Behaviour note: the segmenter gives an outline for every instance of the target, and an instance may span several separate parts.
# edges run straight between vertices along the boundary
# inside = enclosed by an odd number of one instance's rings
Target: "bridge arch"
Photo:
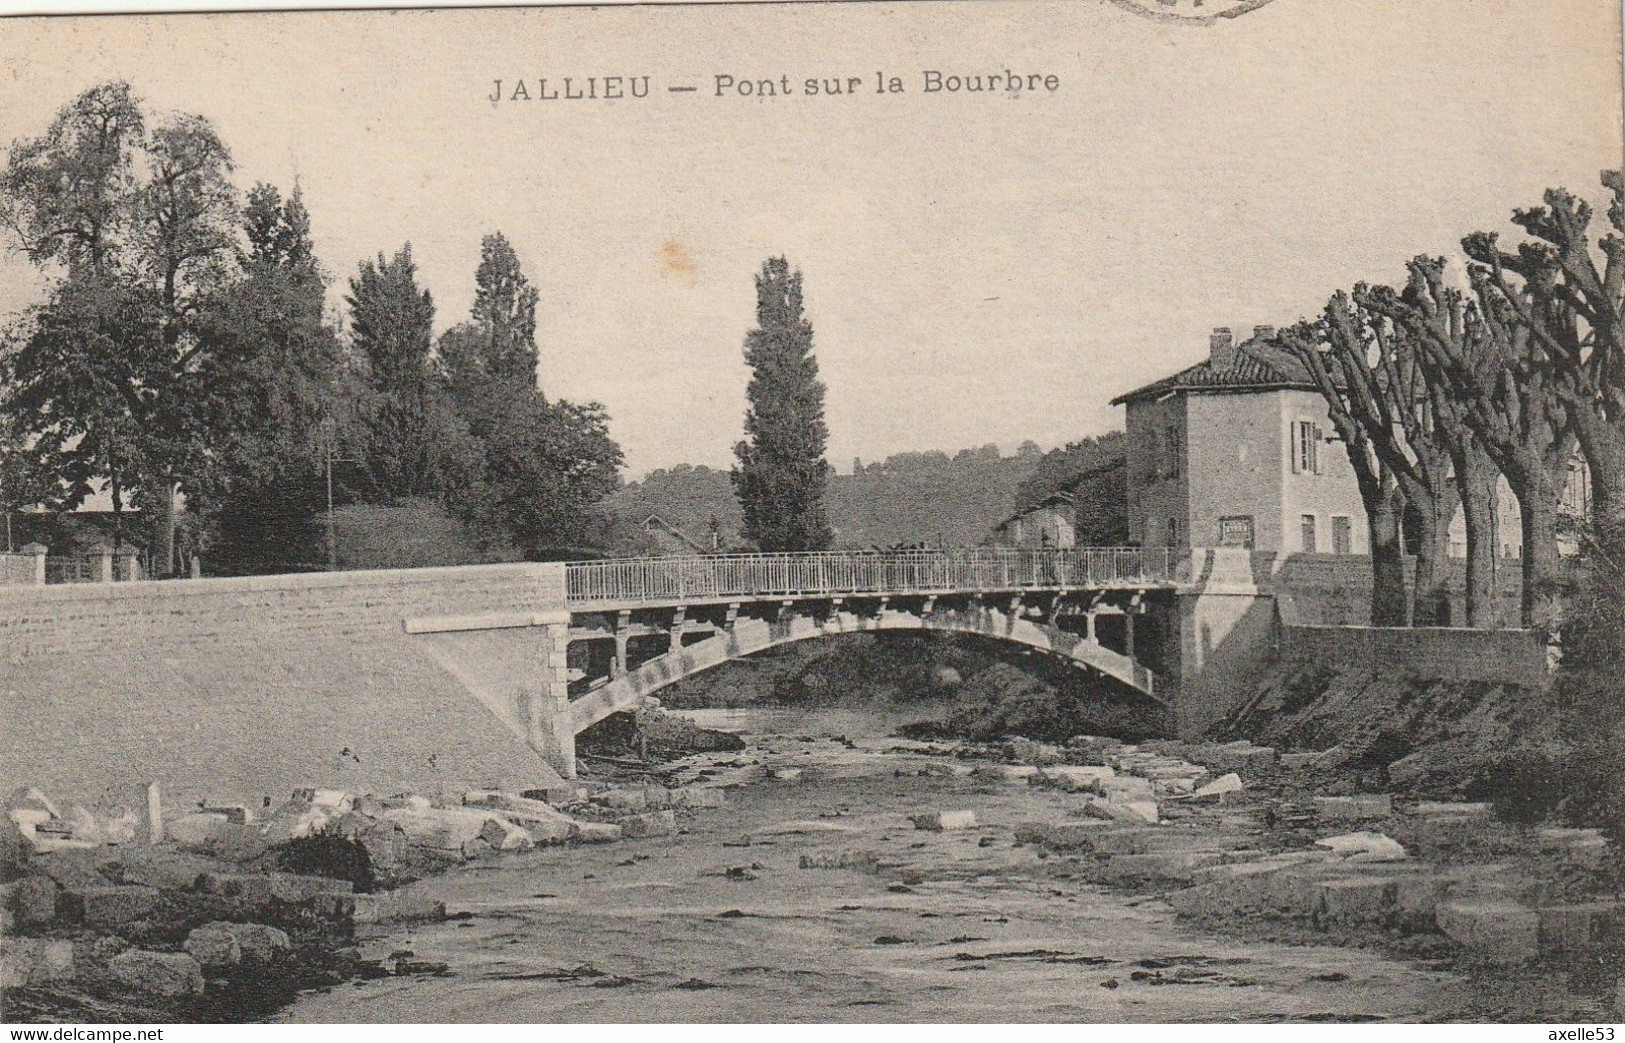
[[[979,610],[918,613],[885,609],[873,616],[837,611],[824,618],[798,615],[775,621],[742,617],[710,638],[658,655],[569,703],[570,727],[576,734],[613,714],[638,709],[646,699],[667,686],[729,662],[784,645],[822,637],[896,630],[921,630],[969,634],[1024,646],[1088,667],[1131,686],[1155,700],[1153,673],[1130,657],[1108,648],[1091,638],[985,606]]]

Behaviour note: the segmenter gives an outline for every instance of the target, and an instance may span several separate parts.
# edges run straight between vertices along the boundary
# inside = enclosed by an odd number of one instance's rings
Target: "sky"
[[[501,229],[539,290],[540,383],[547,395],[604,402],[632,476],[680,463],[728,466],[746,406],[742,339],[754,320],[753,274],[779,253],[801,270],[827,399],[830,461],[840,470],[897,452],[1035,441],[1046,448],[1122,426],[1110,398],[1204,358],[1212,326],[1283,325],[1317,311],[1331,290],[1362,280],[1397,281],[1408,256],[1450,252],[1473,229],[1505,229],[1508,214],[1558,184],[1597,199],[1597,172],[1622,162],[1617,0],[1284,0],[1209,27],[1149,20],[1112,1],[984,2],[299,13],[15,20],[0,27],[0,141],[36,135],[75,93],[99,81],[126,78],[153,108],[204,114],[233,150],[237,184],[301,185],[336,301],[359,261],[410,241],[442,330],[467,316],[481,235]],[[923,92],[924,72],[1055,76],[1056,90]],[[647,99],[537,101],[566,77],[651,77]],[[40,282],[15,253],[0,258],[0,313],[36,299]],[[790,77],[792,97],[714,97],[718,74],[744,81]],[[861,77],[858,94],[809,98],[805,79]],[[496,81],[525,80],[532,101],[490,101]],[[876,71],[901,79],[904,93],[875,93]]]

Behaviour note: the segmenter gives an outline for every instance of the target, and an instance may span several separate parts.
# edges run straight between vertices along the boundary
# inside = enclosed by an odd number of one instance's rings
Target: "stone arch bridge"
[[[684,556],[574,562],[563,565],[563,606],[556,611],[407,618],[404,629],[432,645],[431,650],[476,693],[492,685],[469,672],[466,664],[492,662],[494,632],[542,629],[543,683],[515,695],[492,692],[487,704],[566,777],[574,777],[574,735],[614,713],[639,708],[660,688],[715,666],[777,646],[824,636],[893,630],[931,630],[972,634],[1033,648],[1109,678],[1156,701],[1164,698],[1136,634],[1136,621],[1175,590],[1190,553],[1163,548],[1084,548],[1062,551],[983,549]],[[532,660],[516,667],[534,673]]]

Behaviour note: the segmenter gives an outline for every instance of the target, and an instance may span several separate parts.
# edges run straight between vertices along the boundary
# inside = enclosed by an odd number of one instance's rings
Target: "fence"
[[[985,548],[947,551],[847,552],[660,557],[567,563],[566,570],[568,597],[572,602],[674,602],[730,598],[932,593],[1157,585],[1172,584],[1178,560],[1169,548],[1083,548],[1071,550],[1031,550]]]

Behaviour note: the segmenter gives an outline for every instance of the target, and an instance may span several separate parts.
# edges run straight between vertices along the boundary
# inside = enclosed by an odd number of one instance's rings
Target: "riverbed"
[[[396,953],[442,971],[357,982],[302,996],[277,1019],[292,1022],[963,1022],[990,1021],[1204,1022],[1472,1020],[1485,999],[1471,983],[1453,973],[1355,948],[1279,944],[1218,936],[1180,922],[1159,898],[1127,896],[1071,879],[1066,864],[1012,838],[1016,823],[1065,818],[1082,796],[971,776],[964,765],[874,732],[858,735],[862,715],[732,710],[695,712],[702,724],[740,732],[750,744],[744,752],[690,759],[684,776],[733,782],[727,808],[681,813],[679,834],[590,847],[549,848],[468,865],[411,887],[446,900],[451,920],[377,930],[361,939],[365,956],[387,959]],[[935,832],[917,828],[909,817],[929,810],[975,812],[976,827]]]

